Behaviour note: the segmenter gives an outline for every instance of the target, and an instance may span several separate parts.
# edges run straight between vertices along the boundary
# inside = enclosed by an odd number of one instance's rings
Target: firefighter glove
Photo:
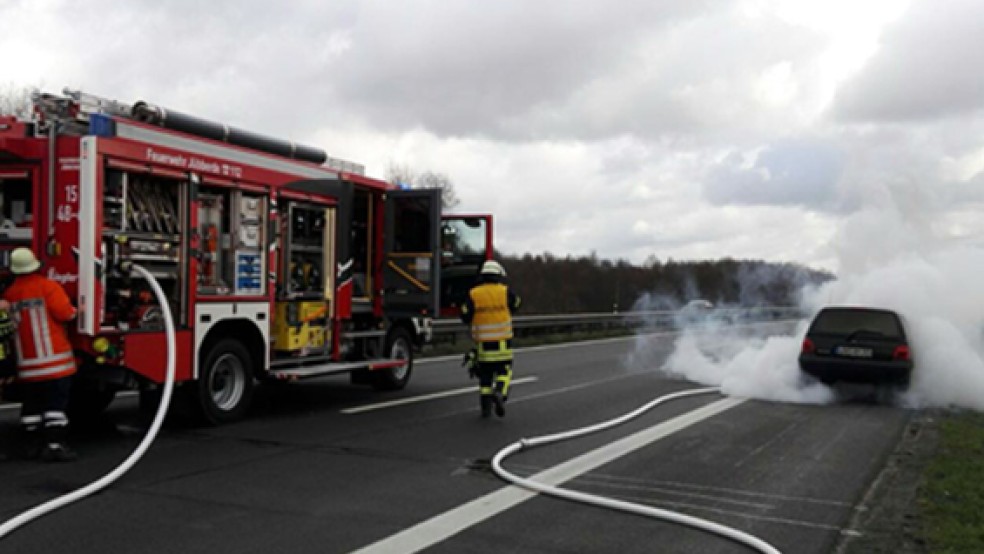
[[[462,366],[467,367],[468,373],[470,378],[476,378],[477,354],[476,349],[471,349],[465,353],[462,362]]]
[[[16,331],[16,326],[12,319],[9,316],[8,312],[4,311],[0,311],[0,340],[6,339],[12,336]]]
[[[0,341],[0,387],[7,381],[11,381],[17,375],[16,366],[16,360],[9,341]]]

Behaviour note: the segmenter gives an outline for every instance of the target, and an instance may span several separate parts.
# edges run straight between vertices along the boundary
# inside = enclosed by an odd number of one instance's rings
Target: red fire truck
[[[46,275],[62,284],[80,311],[72,333],[80,368],[73,393],[73,408],[84,415],[103,411],[120,389],[139,389],[142,401],[152,402],[164,377],[165,344],[162,312],[169,309],[176,326],[176,389],[206,422],[221,423],[244,416],[257,382],[349,373],[354,381],[385,389],[402,389],[411,377],[414,350],[431,340],[433,317],[451,312],[492,250],[491,217],[484,215],[442,216],[439,190],[407,190],[367,176],[358,164],[330,158],[321,150],[236,129],[143,102],[130,105],[67,89],[62,95],[35,94],[33,118],[0,117],[0,266],[13,248],[26,245],[40,255]],[[158,280],[168,299],[162,307],[130,264],[139,264]]]

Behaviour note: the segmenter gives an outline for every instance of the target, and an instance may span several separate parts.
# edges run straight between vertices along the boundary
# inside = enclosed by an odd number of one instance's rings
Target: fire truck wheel
[[[238,341],[231,339],[224,339],[212,346],[203,357],[196,389],[197,408],[205,422],[214,425],[238,420],[244,417],[251,401],[254,385],[252,361],[246,348]]]
[[[372,385],[378,390],[399,390],[404,388],[409,381],[412,372],[413,358],[412,344],[410,334],[403,327],[395,327],[389,333],[386,339],[385,354],[387,358],[408,360],[406,364],[400,367],[372,371],[373,378]]]

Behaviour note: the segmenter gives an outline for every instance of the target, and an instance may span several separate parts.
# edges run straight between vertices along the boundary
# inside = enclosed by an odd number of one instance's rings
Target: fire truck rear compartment
[[[12,248],[18,246],[30,246],[34,220],[33,197],[31,182],[27,177],[27,173],[19,171],[6,171],[0,165],[0,241],[6,248]]]

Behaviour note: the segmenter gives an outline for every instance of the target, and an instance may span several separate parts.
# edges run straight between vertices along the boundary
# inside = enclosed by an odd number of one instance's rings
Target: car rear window
[[[828,310],[820,312],[811,327],[810,333],[837,334],[848,334],[861,330],[874,331],[889,337],[901,337],[902,333],[897,316],[892,312],[857,310],[853,309],[847,310]]]

